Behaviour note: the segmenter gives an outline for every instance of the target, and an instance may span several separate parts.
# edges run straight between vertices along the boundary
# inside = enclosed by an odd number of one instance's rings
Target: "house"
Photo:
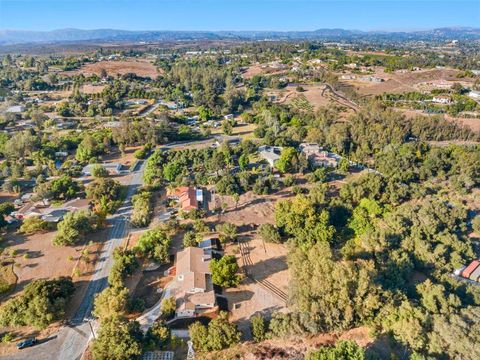
[[[187,247],[182,251],[178,252],[175,266],[176,280],[178,285],[175,292],[176,308],[176,317],[194,317],[200,315],[206,311],[210,311],[216,308],[216,298],[212,280],[212,276],[209,267],[211,256],[206,254],[203,249],[195,247]]]
[[[323,150],[318,144],[312,143],[303,143],[299,145],[299,149],[305,156],[312,166],[317,167],[337,167],[341,159],[339,155]]]
[[[13,114],[22,113],[24,110],[25,112],[25,107],[20,105],[9,106],[5,111],[7,113],[15,113]]]
[[[274,167],[275,163],[279,160],[281,152],[283,148],[281,147],[275,146],[271,146],[263,145],[265,146],[260,146],[258,149],[259,154],[262,158],[268,162],[271,167]]]
[[[168,195],[169,198],[177,200],[181,209],[182,210],[187,212],[198,208],[198,202],[203,200],[203,193],[201,189],[197,189],[193,187],[182,186],[184,187],[179,187],[170,192]],[[200,198],[197,197],[198,194],[201,194]]]
[[[122,165],[119,163],[102,163],[100,164],[90,164],[85,166],[82,170],[83,175],[86,176],[91,176],[93,170],[96,166],[100,166],[107,170],[110,175],[117,175],[121,173],[122,169]]]
[[[480,91],[477,91],[473,90],[468,93],[468,96],[473,99],[480,99]]]
[[[440,104],[451,104],[452,102],[451,98],[449,96],[443,95],[439,95],[434,97],[433,96],[432,102]]]
[[[29,217],[36,216],[40,217],[44,215],[47,211],[45,210],[49,208],[49,204],[45,204],[42,202],[30,202],[28,203],[27,203],[19,209],[11,213],[11,216],[15,217],[17,219],[22,220]]]

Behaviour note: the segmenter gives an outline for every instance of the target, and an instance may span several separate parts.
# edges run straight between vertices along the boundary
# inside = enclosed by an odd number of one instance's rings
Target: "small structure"
[[[323,150],[318,144],[312,143],[302,143],[299,147],[300,152],[305,155],[307,159],[313,167],[330,167],[337,168],[341,158],[339,155]]]
[[[279,160],[281,152],[283,148],[281,148],[283,147],[263,145],[265,146],[260,146],[258,149],[259,155],[269,163],[271,167],[274,167],[275,163]]]
[[[234,118],[234,115],[232,114],[226,114],[228,115],[224,115],[224,120],[230,120]]]
[[[194,317],[199,315],[206,311],[216,308],[216,298],[209,266],[211,260],[211,256],[205,253],[203,249],[195,247],[188,247],[177,253],[176,270],[176,278],[178,285],[175,295],[176,303],[176,317]]]
[[[100,163],[98,164],[90,164],[86,166],[82,169],[82,172],[84,176],[91,176],[93,170],[96,166],[100,166],[104,168],[111,175],[116,175],[120,174],[122,169],[122,165],[119,163]]]

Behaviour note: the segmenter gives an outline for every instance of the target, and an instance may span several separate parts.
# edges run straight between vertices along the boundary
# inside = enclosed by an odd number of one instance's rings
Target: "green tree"
[[[285,173],[290,173],[298,171],[298,153],[294,148],[290,147],[285,147],[282,151],[278,160],[275,164],[275,166],[280,172]]]
[[[338,341],[334,347],[321,347],[320,349],[309,352],[306,357],[306,360],[365,360],[365,354],[364,350],[360,347],[353,341]]]
[[[266,339],[267,325],[265,320],[263,316],[261,315],[255,315],[250,318],[250,328],[253,339],[256,342],[260,342]]]
[[[86,211],[80,211],[74,212],[67,213],[63,219],[58,225],[58,231],[53,240],[53,245],[62,245],[71,246],[75,244],[83,238],[83,236],[92,231],[94,228],[93,224],[96,222],[96,217],[92,214]]]
[[[169,261],[168,251],[171,243],[171,238],[163,228],[157,227],[157,228],[149,230],[142,235],[136,245],[134,251],[141,254],[141,255],[154,260],[162,264]]]
[[[127,288],[123,287],[116,287],[110,286],[95,296],[93,315],[101,321],[111,317],[117,317],[124,316],[126,312],[127,306],[129,299],[129,292]]]
[[[170,317],[175,313],[176,309],[176,302],[175,297],[171,296],[168,297],[162,300],[161,306],[161,310],[162,314],[166,316],[166,317]]]
[[[274,225],[270,224],[263,224],[259,227],[258,231],[260,235],[265,242],[277,243],[281,243],[281,238],[277,228]]]
[[[240,282],[241,278],[237,273],[239,269],[235,256],[229,255],[224,255],[220,260],[214,259],[209,264],[210,271],[212,272],[212,279],[213,283],[222,287],[233,287],[237,286]]]
[[[102,321],[101,327],[98,331],[97,337],[93,342],[92,350],[93,360],[127,360],[140,359],[142,352],[142,345],[141,343],[142,335],[137,323],[116,317],[109,317]]]

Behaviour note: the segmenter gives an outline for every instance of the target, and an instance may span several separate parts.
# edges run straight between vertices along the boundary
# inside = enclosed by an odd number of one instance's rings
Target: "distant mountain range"
[[[385,41],[424,40],[480,40],[480,28],[457,28],[449,27],[422,31],[403,32],[365,31],[338,29],[321,29],[313,31],[290,31],[286,32],[278,31],[133,31],[109,29],[82,30],[78,29],[63,29],[48,31],[0,30],[0,45],[22,44],[87,42],[96,41],[116,42],[165,41],[194,40],[219,40],[226,39],[249,40],[297,40],[301,39],[312,40],[340,40],[359,39]]]

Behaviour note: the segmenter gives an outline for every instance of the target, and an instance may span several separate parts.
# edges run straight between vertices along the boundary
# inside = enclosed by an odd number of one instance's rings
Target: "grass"
[[[0,294],[3,294],[11,290],[16,284],[18,279],[16,275],[13,270],[14,263],[12,261],[11,263],[5,264],[1,264],[0,267]]]

